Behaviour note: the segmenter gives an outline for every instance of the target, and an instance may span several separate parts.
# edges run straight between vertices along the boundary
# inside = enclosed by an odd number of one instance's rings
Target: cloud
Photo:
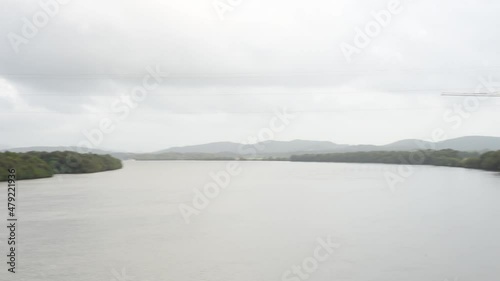
[[[12,124],[25,130],[38,132],[46,138],[44,145],[73,145],[81,136],[81,130],[95,125],[96,119],[109,114],[111,103],[120,95],[128,92],[139,83],[149,65],[160,65],[163,70],[171,74],[109,138],[103,145],[109,147],[118,146],[112,140],[131,139],[121,145],[124,150],[147,149],[140,137],[156,136],[155,148],[220,140],[239,140],[264,123],[264,119],[276,108],[287,107],[300,113],[302,117],[282,138],[314,138],[353,143],[384,143],[403,138],[420,137],[455,101],[439,97],[442,91],[474,91],[482,76],[500,77],[500,60],[497,48],[500,39],[495,34],[500,20],[496,15],[500,4],[494,1],[402,1],[403,11],[393,17],[391,22],[351,63],[347,62],[339,46],[343,42],[352,42],[357,28],[361,28],[374,19],[372,13],[386,8],[389,1],[266,1],[260,0],[244,1],[220,20],[210,1],[183,1],[179,0],[139,2],[135,1],[74,1],[62,6],[49,23],[15,53],[6,35],[12,32],[21,34],[24,18],[30,19],[40,8],[38,1],[5,1],[0,12],[0,32],[5,38],[0,44],[0,81],[10,89],[0,92],[1,128],[6,129]],[[475,134],[500,135],[500,129],[486,125],[490,119],[498,119],[494,109],[499,105],[493,101],[484,101],[485,107],[459,134]],[[5,143],[14,146],[39,144],[25,133],[18,132],[9,135]],[[384,134],[374,134],[375,129],[382,130]],[[48,124],[51,129],[43,128],[39,124]],[[162,132],[176,132],[174,137]]]

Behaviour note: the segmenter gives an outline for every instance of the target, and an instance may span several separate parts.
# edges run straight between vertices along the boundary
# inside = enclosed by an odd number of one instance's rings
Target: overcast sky
[[[500,98],[481,98],[478,103],[461,97],[442,97],[441,91],[470,92],[500,89],[500,37],[498,33],[500,5],[498,1],[435,0],[401,1],[399,8],[376,34],[348,60],[340,46],[355,46],[356,28],[363,29],[375,20],[372,12],[387,10],[391,1],[270,0],[221,0],[215,10],[213,0],[99,1],[73,0],[52,10],[47,22],[28,38],[22,32],[37,14],[42,21],[40,1],[3,0],[0,4],[0,33],[4,37],[0,44],[0,147],[49,146],[73,146],[86,139],[82,132],[95,130],[104,118],[112,119],[114,131],[104,134],[97,148],[132,151],[152,151],[174,146],[220,141],[243,142],[267,127],[275,111],[284,108],[294,113],[294,118],[284,131],[275,134],[275,140],[309,139],[351,144],[384,144],[407,138],[429,139],[436,128],[442,128],[448,138],[470,135],[500,136]],[[160,68],[164,81],[126,114],[118,114],[111,106],[142,84],[148,68]],[[462,115],[460,125],[451,111],[468,103],[474,105],[473,110]],[[229,10],[223,10],[227,3],[237,3]]]

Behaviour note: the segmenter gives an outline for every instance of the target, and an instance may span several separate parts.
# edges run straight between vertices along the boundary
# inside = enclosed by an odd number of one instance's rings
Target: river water
[[[258,162],[233,162],[234,175],[229,176],[230,182],[218,195],[201,202],[209,205],[191,214],[188,225],[179,208],[180,204],[193,207],[194,189],[202,190],[208,184],[217,184],[209,174],[227,170],[227,162],[169,161],[136,162],[126,160],[123,170],[83,175],[61,175],[48,179],[20,181],[18,185],[18,246],[16,274],[7,273],[7,229],[2,227],[0,241],[3,259],[0,280],[57,281],[84,280],[148,281],[163,280],[188,281],[254,281],[291,280],[388,281],[392,280],[431,281],[500,280],[500,177],[497,173],[444,167],[415,167],[412,174],[392,188],[385,178],[388,172],[397,171],[398,166],[324,163]],[[321,260],[314,254],[319,247],[322,252]],[[5,223],[8,211],[4,208],[3,214]],[[325,249],[325,242],[336,247]]]

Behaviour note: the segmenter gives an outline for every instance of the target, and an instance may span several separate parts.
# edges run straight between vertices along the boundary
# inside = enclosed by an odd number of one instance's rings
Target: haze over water
[[[313,254],[318,238],[330,236],[339,246],[307,280],[377,281],[398,280],[414,281],[475,280],[498,280],[500,253],[500,178],[498,174],[466,169],[416,166],[414,174],[392,191],[384,177],[384,170],[395,170],[397,166],[350,164],[271,162],[241,162],[242,173],[232,178],[230,186],[210,201],[210,205],[186,224],[178,209],[180,203],[189,204],[194,196],[193,188],[201,188],[211,180],[208,173],[223,170],[227,162],[141,162],[125,161],[123,170],[85,175],[59,175],[53,178],[18,182],[19,245],[18,270],[14,277],[2,269],[0,280],[38,280],[42,281],[95,280],[118,280],[114,274],[126,272],[127,280],[226,281],[281,280],[283,273]]]

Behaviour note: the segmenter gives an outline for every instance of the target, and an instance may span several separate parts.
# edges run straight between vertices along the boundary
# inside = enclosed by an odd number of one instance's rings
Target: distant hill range
[[[252,146],[257,149],[259,154],[285,154],[308,153],[320,153],[366,151],[399,151],[425,149],[452,149],[462,151],[483,151],[500,150],[500,137],[468,136],[435,143],[431,142],[414,139],[404,140],[381,146],[371,145],[354,145],[338,144],[327,141],[312,141],[304,140],[282,141],[265,141],[256,144]],[[231,154],[249,154],[250,152],[245,153],[249,146],[230,142],[218,142],[198,145],[178,147],[174,147],[161,151],[155,152],[155,154],[170,153],[199,153],[222,154],[226,153]]]
[[[266,141],[251,145],[247,145],[231,142],[219,142],[188,146],[170,148],[156,152],[137,154],[132,153],[112,152],[101,150],[92,150],[91,152],[97,154],[109,154],[115,157],[123,159],[152,160],[225,160],[239,158],[251,158],[288,157],[292,155],[311,154],[371,151],[410,151],[422,149],[431,149],[435,150],[450,149],[461,151],[472,151],[483,152],[500,150],[500,137],[468,136],[434,143],[426,141],[412,139],[404,140],[381,146],[371,145],[354,145],[338,144],[327,141],[312,141],[304,140],[282,141]],[[26,147],[24,148],[12,148],[7,150],[14,152],[39,151],[76,151],[76,147]]]

